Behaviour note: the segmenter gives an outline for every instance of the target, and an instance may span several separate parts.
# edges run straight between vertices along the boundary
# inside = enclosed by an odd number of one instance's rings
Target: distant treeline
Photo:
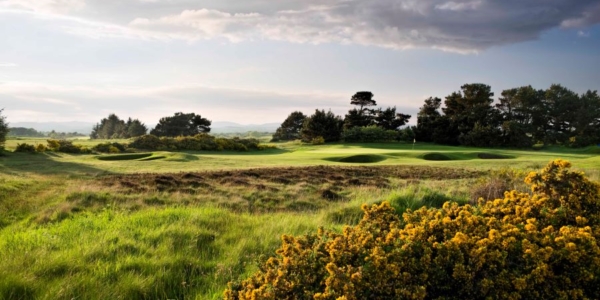
[[[434,96],[426,99],[417,116],[417,126],[404,127],[412,116],[395,111],[396,107],[378,108],[372,92],[366,91],[357,92],[351,98],[350,104],[355,106],[343,118],[329,111],[317,109],[313,115],[307,116],[298,111],[292,112],[275,132],[271,141],[300,140],[317,144],[325,142],[368,142],[405,141],[431,142],[439,144],[485,147],[511,147],[526,148],[537,144],[581,147],[600,143],[600,98],[597,91],[588,91],[580,95],[558,84],[551,85],[547,90],[539,90],[526,86],[504,90],[495,104],[490,85],[476,83],[463,85],[459,91],[454,92],[442,99]],[[210,132],[211,121],[193,113],[179,113],[162,118],[150,134],[160,137],[192,136]],[[145,135],[149,130],[138,119],[125,121],[112,114],[94,127],[91,138],[127,138]]]
[[[494,104],[493,95],[490,85],[480,84],[464,84],[460,90],[445,97],[443,108],[441,98],[430,97],[426,99],[417,116],[417,125],[413,130],[418,141],[431,142],[448,145],[458,145],[488,147],[530,147],[535,144],[558,145],[581,147],[600,143],[600,98],[597,91],[588,91],[580,95],[558,84],[551,85],[547,90],[537,90],[530,86],[525,86],[502,91],[498,103]]]
[[[61,139],[75,137],[82,137],[87,135],[76,132],[57,132],[53,130],[49,132],[41,132],[36,130],[32,128],[18,127],[8,127],[8,136],[27,137],[47,137],[55,139]]]

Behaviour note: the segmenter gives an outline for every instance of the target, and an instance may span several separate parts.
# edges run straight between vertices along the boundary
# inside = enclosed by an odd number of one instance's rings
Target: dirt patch
[[[321,198],[325,199],[329,201],[338,201],[343,199],[344,198],[335,192],[329,189],[326,189],[321,191]]]
[[[247,170],[200,172],[196,173],[108,175],[101,178],[101,182],[110,186],[115,186],[130,192],[155,189],[159,190],[178,191],[188,190],[189,188],[202,189],[209,189],[219,184],[231,186],[252,186],[260,190],[276,190],[278,186],[299,184],[320,185],[328,183],[335,187],[354,186],[369,186],[383,188],[390,186],[390,178],[409,180],[423,180],[430,179],[434,180],[472,178],[481,176],[481,172],[456,168],[447,168],[424,166],[330,166],[312,166],[304,167],[267,168]]]

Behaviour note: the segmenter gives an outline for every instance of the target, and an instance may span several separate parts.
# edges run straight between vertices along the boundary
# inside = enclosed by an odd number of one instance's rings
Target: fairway
[[[1,166],[3,173],[22,172],[48,174],[60,174],[64,173],[75,174],[178,172],[209,170],[223,170],[286,166],[339,165],[425,165],[453,167],[465,167],[484,170],[507,167],[522,169],[536,169],[553,159],[559,158],[569,160],[578,168],[592,173],[600,168],[600,147],[593,146],[581,149],[553,148],[546,150],[513,150],[442,146],[427,144],[419,144],[415,145],[398,143],[328,145],[316,146],[288,143],[286,144],[275,144],[279,149],[247,152],[165,152],[159,151],[129,155],[72,155],[60,153],[30,154],[11,154],[7,157],[0,157]],[[95,145],[90,141],[76,140],[74,144]],[[430,159],[442,155],[444,159]]]

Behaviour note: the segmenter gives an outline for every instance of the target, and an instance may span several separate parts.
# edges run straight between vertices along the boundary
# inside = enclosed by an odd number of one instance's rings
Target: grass
[[[313,233],[320,225],[339,231],[345,225],[358,223],[362,215],[360,205],[390,201],[398,213],[422,207],[439,207],[448,199],[463,204],[479,199],[496,197],[505,189],[527,190],[521,181],[528,171],[542,168],[550,159],[561,158],[569,160],[596,181],[600,178],[600,160],[596,147],[581,149],[549,148],[538,151],[469,148],[429,145],[387,144],[339,144],[315,146],[287,142],[278,149],[256,152],[163,152],[110,155],[73,155],[57,153],[31,154],[10,153],[0,158],[0,258],[0,299],[219,299],[228,281],[242,279],[256,270],[259,262],[272,255],[279,245],[281,235]],[[433,154],[450,160],[425,160]],[[94,141],[77,141],[91,147]],[[15,142],[34,142],[22,140],[9,140]]]

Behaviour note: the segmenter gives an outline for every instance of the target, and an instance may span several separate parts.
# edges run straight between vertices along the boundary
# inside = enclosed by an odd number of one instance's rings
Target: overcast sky
[[[194,112],[214,121],[231,121],[244,124],[280,122],[295,109],[311,114],[315,108],[330,109],[342,115],[350,108],[350,97],[358,90],[372,91],[380,106],[397,106],[400,111],[415,115],[425,98],[433,96],[443,97],[459,89],[462,84],[479,82],[491,85],[497,96],[504,89],[526,85],[544,89],[557,82],[579,93],[600,88],[600,0],[592,0],[235,0],[0,0],[0,106],[9,122],[85,121],[96,122],[113,112],[123,118],[132,117],[153,125],[159,118],[178,111]]]

